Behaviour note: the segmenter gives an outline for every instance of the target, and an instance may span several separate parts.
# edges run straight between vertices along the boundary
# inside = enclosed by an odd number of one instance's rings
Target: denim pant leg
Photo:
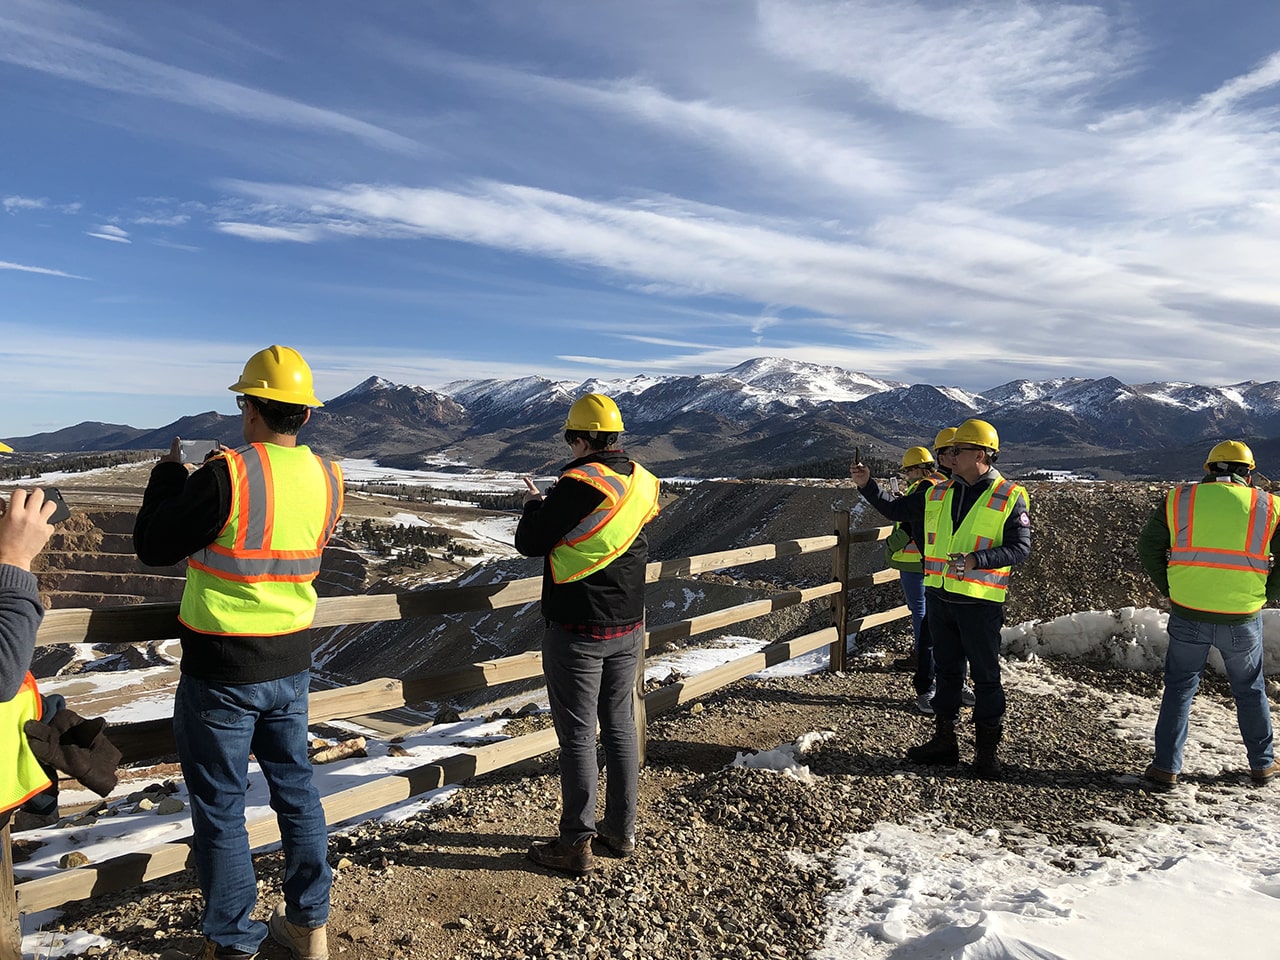
[[[899,571],[900,582],[905,602],[911,613],[914,647],[917,658],[917,669],[912,681],[917,693],[928,691],[932,685],[934,669],[932,640],[927,631],[926,604],[923,573],[907,571]]]
[[[1187,619],[1171,613],[1168,620],[1168,642],[1164,670],[1164,687],[1154,735],[1154,766],[1174,774],[1181,771],[1185,742],[1187,737],[1190,706],[1198,689],[1212,641],[1215,625]]]
[[[928,625],[931,633],[936,670],[937,689],[933,702],[936,715],[939,719],[953,723],[958,719],[965,666],[965,655],[960,626],[956,618],[956,609],[959,605],[943,600],[936,593],[930,592],[926,596]]]
[[[286,918],[291,922],[310,929],[325,924],[329,915],[332,872],[327,860],[327,828],[308,753],[308,712],[309,670],[273,682],[278,693],[273,702],[264,705],[252,743],[253,752],[265,777],[280,830],[284,862],[283,890]]]
[[[644,639],[644,629],[642,625],[630,633],[614,640],[594,641],[608,646],[604,657],[598,711],[606,772],[606,785],[603,821],[614,836],[631,837],[635,832],[639,764],[638,753],[638,736],[635,712],[634,694],[639,655]]]
[[[1220,626],[1216,632],[1214,643],[1221,653],[1236,707],[1238,725],[1247,753],[1249,764],[1252,769],[1264,769],[1274,762],[1273,735],[1269,701],[1266,692],[1262,666],[1263,654],[1263,642],[1261,618],[1259,614],[1246,623]]]
[[[899,571],[899,578],[905,604],[909,609],[911,617],[914,642],[918,644],[921,633],[921,626],[925,616],[926,610],[924,587],[924,576],[923,572]]]
[[[196,872],[205,902],[201,930],[214,943],[252,954],[257,951],[267,933],[266,925],[249,917],[256,903],[256,882],[245,823],[248,760],[257,712],[251,701],[258,685],[235,686],[211,683],[183,674],[175,694],[174,734],[190,804]]]
[[[559,763],[562,797],[559,839],[564,844],[575,844],[595,834],[595,813],[599,774],[596,745],[597,706],[601,685],[604,659],[602,642],[583,638],[549,622],[543,636],[543,670],[559,747]]]

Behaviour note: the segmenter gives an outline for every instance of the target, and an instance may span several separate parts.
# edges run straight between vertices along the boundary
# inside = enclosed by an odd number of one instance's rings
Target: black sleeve
[[[588,484],[569,478],[561,478],[547,493],[541,501],[534,500],[526,503],[516,531],[514,545],[520,554],[527,557],[546,556],[564,536],[605,499],[604,494]]]
[[[28,571],[8,564],[0,564],[0,702],[7,702],[16,696],[30,667],[37,633],[43,614],[35,576]]]
[[[230,480],[225,460],[218,456],[189,475],[184,465],[166,461],[158,463],[152,472],[134,527],[135,552],[143,564],[150,566],[171,566],[214,542],[230,514]]]
[[[915,526],[917,530],[923,530],[925,505],[930,487],[923,485],[907,495],[894,499],[880,490],[873,477],[860,491],[865,500],[878,512],[887,519],[897,522],[904,522]]]

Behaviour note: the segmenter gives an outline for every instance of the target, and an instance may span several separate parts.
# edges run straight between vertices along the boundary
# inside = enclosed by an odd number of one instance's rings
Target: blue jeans
[[[1002,684],[1000,663],[1001,631],[1004,621],[1003,604],[988,602],[956,602],[945,600],[932,591],[927,594],[927,625],[933,637],[937,690],[932,704],[939,719],[955,723],[958,718],[967,665],[975,696],[973,718],[976,725],[993,725],[1001,723],[1006,707],[1006,699]]]
[[[327,828],[307,753],[309,670],[276,680],[240,685],[209,682],[183,674],[175,696],[174,732],[190,803],[196,873],[205,901],[201,930],[214,943],[249,953],[255,953],[267,935],[266,923],[249,918],[256,904],[256,881],[245,822],[249,753],[253,753],[268,784],[271,806],[277,816],[285,862],[283,888],[287,919],[304,927],[315,927],[327,922],[332,873],[327,861]]]
[[[1263,643],[1260,614],[1241,624],[1218,624],[1199,622],[1170,613],[1168,624],[1169,643],[1165,659],[1164,688],[1155,733],[1155,767],[1173,773],[1180,773],[1188,730],[1190,705],[1197,691],[1210,649],[1215,646],[1221,653],[1236,706],[1238,724],[1251,769],[1266,769],[1274,760],[1271,717],[1262,668]]]
[[[899,571],[899,577],[904,599],[911,613],[914,647],[917,659],[917,666],[913,680],[913,686],[917,693],[925,693],[933,687],[935,670],[933,645],[926,617],[926,603],[923,572]]]
[[[596,746],[596,725],[598,717],[607,772],[604,823],[611,834],[623,837],[634,836],[638,785],[638,738],[633,698],[644,631],[642,626],[620,637],[606,640],[587,639],[550,622],[543,637],[543,668],[558,743],[562,801],[559,835],[560,842],[573,845],[596,833],[596,809],[599,771]]]

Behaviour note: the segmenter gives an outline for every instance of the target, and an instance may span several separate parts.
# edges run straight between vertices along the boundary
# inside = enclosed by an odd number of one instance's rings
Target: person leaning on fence
[[[317,603],[313,582],[320,569],[322,553],[343,512],[343,481],[340,468],[297,442],[298,432],[321,402],[315,397],[311,369],[294,349],[276,344],[251,356],[235,385],[245,447],[218,450],[191,474],[181,460],[179,439],[153,469],[135,525],[135,550],[144,564],[165,567],[188,557],[186,582],[180,606],[181,676],[174,704],[174,734],[191,806],[196,872],[205,901],[201,927],[205,940],[195,957],[211,960],[254,957],[268,933],[298,960],[326,959],[332,873],[327,861],[327,827],[308,757],[308,700],[311,658],[310,627]],[[284,858],[283,899],[265,924],[250,917],[256,903],[256,882],[245,822],[247,770],[251,750],[264,776],[280,829]]]
[[[957,428],[953,441],[956,452],[953,476],[948,480],[894,501],[880,491],[865,464],[852,464],[849,474],[870,504],[889,520],[909,520],[922,525],[927,615],[936,659],[935,732],[930,741],[907,750],[907,759],[917,763],[954,764],[960,759],[955,726],[961,704],[966,659],[974,686],[975,758],[971,769],[975,776],[990,778],[1000,775],[997,748],[1003,737],[1003,718],[1006,706],[1000,668],[1001,626],[1011,567],[1030,556],[1031,538],[1026,489],[1003,478],[994,465],[1000,446],[996,430],[988,422],[972,418]]]
[[[1146,779],[1164,788],[1175,784],[1181,771],[1190,711],[1211,648],[1219,649],[1235,702],[1238,722],[1254,783],[1265,784],[1280,774],[1274,751],[1270,706],[1265,688],[1261,607],[1269,600],[1280,599],[1280,574],[1273,561],[1280,548],[1280,498],[1252,486],[1253,452],[1241,441],[1223,441],[1209,451],[1203,480],[1173,487],[1142,529],[1138,540],[1139,559],[1161,593],[1170,599],[1163,693],[1154,735],[1154,760],[1144,773]]]
[[[638,737],[633,696],[644,639],[644,608],[647,547],[643,526],[658,513],[659,481],[616,446],[624,423],[614,400],[599,394],[586,394],[573,404],[564,423],[564,439],[574,457],[545,496],[532,489],[527,493],[514,544],[522,556],[544,556],[541,611],[546,624],[542,644],[543,668],[559,749],[562,808],[557,839],[531,846],[528,858],[540,865],[573,875],[593,870],[592,836],[617,855],[626,856],[634,850],[638,778]],[[606,771],[604,817],[596,823],[598,769],[596,750],[596,720],[600,724]]]
[[[0,500],[0,625],[0,766],[6,773],[0,780],[0,828],[18,811],[30,815],[38,826],[57,820],[58,771],[65,772],[102,796],[107,796],[117,781],[116,768],[121,755],[105,736],[103,718],[85,719],[66,707],[62,695],[42,696],[30,669],[37,633],[44,614],[31,564],[54,532],[48,520],[57,506],[39,490],[14,489],[7,506]]]

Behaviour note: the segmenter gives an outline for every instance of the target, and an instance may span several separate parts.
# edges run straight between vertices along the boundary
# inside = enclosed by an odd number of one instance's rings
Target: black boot
[[[923,744],[909,748],[906,755],[908,760],[915,763],[945,765],[958,763],[959,754],[954,722],[944,720],[940,718],[935,718],[935,732],[932,739]]]
[[[998,779],[1001,773],[1001,765],[996,755],[998,745],[1002,740],[1003,726],[1000,721],[977,724],[975,731],[975,757],[971,770],[974,777],[981,779]]]

